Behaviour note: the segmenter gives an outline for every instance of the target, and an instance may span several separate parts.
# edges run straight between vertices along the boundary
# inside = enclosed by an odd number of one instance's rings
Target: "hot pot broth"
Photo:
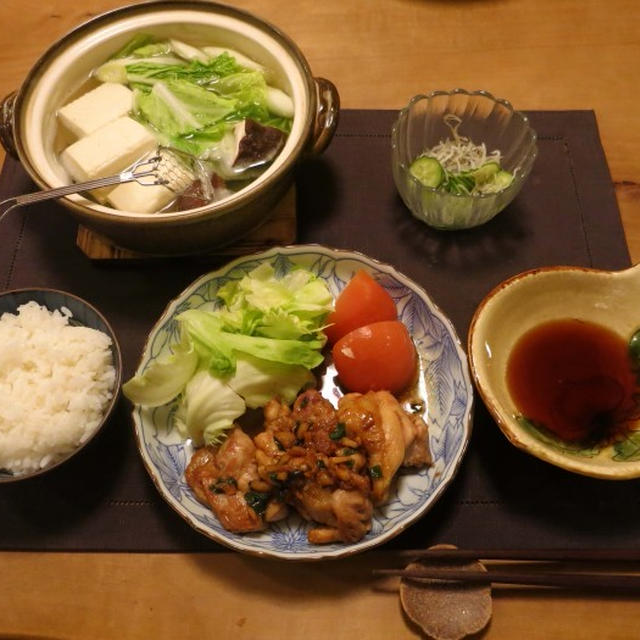
[[[161,153],[160,176],[167,184],[150,186],[133,182],[120,185],[108,191],[99,190],[89,195],[97,202],[120,210],[144,213],[187,210],[226,198],[249,184],[268,168],[284,145],[292,124],[293,102],[287,94],[269,83],[274,74],[268,69],[237,51],[208,44],[197,47],[175,39],[155,39],[140,33],[107,61],[93,70],[87,82],[58,109],[55,148],[61,163],[74,181],[79,182],[122,172],[136,161]]]

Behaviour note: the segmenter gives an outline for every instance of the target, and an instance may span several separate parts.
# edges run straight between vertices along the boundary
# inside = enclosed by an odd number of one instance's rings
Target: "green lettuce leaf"
[[[191,438],[195,446],[200,446],[204,444],[217,444],[224,436],[226,431],[232,427],[235,420],[245,413],[246,408],[245,401],[226,384],[206,371],[201,370],[194,375],[186,386],[178,408],[174,416],[174,422],[181,435],[186,438]]]
[[[333,305],[332,297],[323,281],[309,271],[294,268],[278,279],[271,265],[264,263],[242,278],[228,283],[218,290],[222,302],[228,305],[218,309],[203,308],[186,310],[176,317],[180,333],[180,340],[171,356],[153,361],[144,371],[123,385],[124,394],[136,404],[158,406],[181,396],[174,417],[175,426],[184,437],[192,438],[195,445],[218,442],[247,407],[256,408],[263,406],[276,397],[286,404],[292,404],[301,389],[316,382],[311,370],[323,362],[322,349],[326,341],[322,328]]]
[[[227,311],[220,311],[220,316],[232,330],[240,330],[248,334],[280,339],[301,339],[305,337],[314,337],[322,339],[318,334],[333,304],[333,299],[324,282],[309,271],[302,269],[294,269],[281,278],[276,278],[273,267],[265,262],[238,281],[230,281],[218,290],[218,297],[225,303]],[[241,320],[244,326],[238,325]]]
[[[246,404],[249,408],[256,408],[265,406],[272,398],[276,397],[286,404],[292,404],[302,387],[313,384],[315,380],[313,374],[303,366],[297,365],[287,365],[255,358],[245,354],[239,357],[236,362],[236,372],[226,383],[245,400]]]
[[[276,339],[253,335],[246,335],[225,331],[223,321],[213,312],[191,309],[182,313],[177,317],[183,329],[191,339],[201,358],[208,360],[209,369],[215,374],[225,374],[229,372],[229,361],[235,370],[235,351],[266,360],[288,364],[297,364],[309,369],[316,367],[324,360],[320,351],[326,342],[323,334],[305,341],[292,339]],[[215,354],[215,360],[209,357],[210,352]]]
[[[173,353],[165,357],[153,361],[147,369],[142,373],[133,377],[122,386],[122,391],[127,398],[135,404],[154,407],[168,403],[180,394],[196,370],[198,362],[198,354],[188,340],[183,339],[174,349]]]

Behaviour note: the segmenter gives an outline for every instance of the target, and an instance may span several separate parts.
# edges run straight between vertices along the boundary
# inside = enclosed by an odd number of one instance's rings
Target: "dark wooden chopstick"
[[[640,550],[614,549],[464,549],[432,548],[428,549],[404,550],[397,552],[400,557],[422,559],[479,560],[545,561],[581,561],[588,562],[592,561],[629,562],[640,561]]]
[[[425,549],[404,550],[397,553],[402,557],[417,560],[469,561],[473,560],[494,561],[503,561],[507,564],[489,566],[486,571],[469,569],[463,570],[454,565],[449,567],[427,566],[408,569],[382,569],[373,571],[378,575],[390,575],[410,578],[452,581],[470,584],[511,584],[586,589],[640,590],[640,575],[610,572],[552,570],[535,564],[521,564],[525,562],[578,562],[591,563],[595,562],[626,563],[640,561],[640,550],[614,549],[483,549],[431,548]]]
[[[640,575],[627,574],[566,572],[560,571],[552,572],[530,571],[524,570],[510,571],[490,569],[486,571],[437,568],[427,568],[423,569],[377,569],[372,572],[377,575],[398,576],[411,579],[428,579],[442,581],[451,581],[469,584],[490,584],[488,583],[527,585],[584,589],[627,590],[640,590]]]

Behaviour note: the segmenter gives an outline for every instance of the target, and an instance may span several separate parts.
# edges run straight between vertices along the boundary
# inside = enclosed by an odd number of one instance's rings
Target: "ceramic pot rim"
[[[17,154],[24,168],[40,188],[62,186],[51,179],[51,174],[43,177],[41,169],[43,163],[34,163],[29,143],[44,146],[41,136],[27,137],[27,113],[38,94],[43,78],[63,55],[90,39],[105,43],[116,35],[115,23],[130,25],[144,20],[148,28],[171,23],[169,19],[181,18],[181,22],[230,28],[242,26],[242,32],[259,36],[274,46],[276,52],[284,57],[281,63],[296,94],[297,101],[293,127],[285,148],[267,171],[238,193],[220,202],[183,212],[144,214],[118,211],[105,206],[97,205],[80,196],[70,196],[64,199],[64,205],[83,217],[127,225],[165,225],[172,222],[183,224],[195,223],[202,219],[229,213],[257,199],[265,189],[284,178],[308,146],[312,135],[316,109],[316,85],[307,61],[295,43],[276,27],[249,13],[226,5],[210,2],[170,0],[152,1],[123,7],[102,14],[80,25],[54,43],[31,68],[15,100],[13,129]],[[54,168],[44,158],[44,166],[53,174]]]

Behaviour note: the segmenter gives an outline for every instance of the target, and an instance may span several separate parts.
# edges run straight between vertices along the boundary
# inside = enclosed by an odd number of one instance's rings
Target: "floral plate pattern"
[[[183,441],[172,425],[171,416],[174,404],[156,408],[135,407],[133,413],[135,432],[142,460],[161,495],[175,511],[199,532],[224,545],[246,553],[292,560],[311,560],[340,557],[369,549],[391,539],[427,512],[455,476],[470,437],[473,399],[473,391],[465,354],[450,322],[434,304],[423,289],[391,267],[357,253],[330,249],[316,245],[277,247],[263,253],[237,259],[218,270],[201,277],[170,303],[150,333],[137,372],[142,372],[152,361],[168,352],[177,335],[176,315],[185,310],[215,304],[217,289],[228,281],[241,278],[263,261],[269,261],[280,276],[297,266],[307,268],[323,279],[335,297],[359,268],[368,271],[383,285],[395,301],[399,317],[410,331],[421,360],[419,394],[425,402],[424,416],[428,424],[433,464],[427,469],[399,471],[389,502],[374,511],[371,531],[360,541],[354,544],[310,545],[307,540],[308,523],[295,514],[259,533],[239,535],[226,531],[211,511],[196,500],[184,477],[184,471],[194,450],[190,442]],[[341,392],[335,387],[328,392],[337,398]],[[325,379],[322,392],[327,394],[327,384]]]

